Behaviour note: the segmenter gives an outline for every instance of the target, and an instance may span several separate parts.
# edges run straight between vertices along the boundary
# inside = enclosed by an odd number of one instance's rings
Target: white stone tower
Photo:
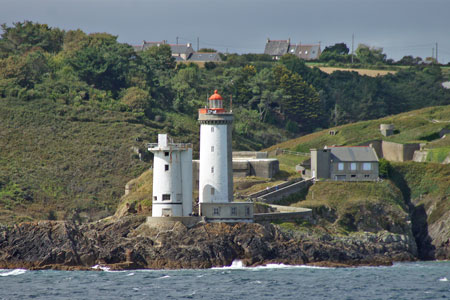
[[[205,108],[199,110],[200,134],[200,154],[199,189],[199,203],[225,203],[233,201],[232,153],[231,148],[231,137],[233,116],[231,112],[227,112],[223,107],[223,99],[216,91],[209,99],[209,107]]]
[[[171,142],[166,134],[158,134],[158,144],[148,144],[148,150],[154,153],[153,176],[153,192],[152,217],[181,217],[189,216],[192,212],[192,144],[178,144]]]

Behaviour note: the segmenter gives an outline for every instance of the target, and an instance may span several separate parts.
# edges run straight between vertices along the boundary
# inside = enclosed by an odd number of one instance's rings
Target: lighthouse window
[[[154,201],[157,201],[157,196],[154,196]]]
[[[170,194],[163,194],[162,197],[163,202],[165,200],[170,200],[171,196],[170,198]]]
[[[211,132],[214,132],[214,127],[211,127]]]
[[[220,210],[217,206],[216,208],[213,208],[213,215],[218,215],[216,216],[220,215]]]
[[[211,152],[214,152],[214,146],[211,146]]]
[[[250,207],[246,207],[245,213],[247,217],[248,216],[250,215]]]
[[[165,171],[169,171],[169,166],[167,163],[165,166]]]
[[[214,173],[214,167],[211,167],[211,173]]]
[[[169,156],[169,152],[164,152],[165,157],[166,156]]]

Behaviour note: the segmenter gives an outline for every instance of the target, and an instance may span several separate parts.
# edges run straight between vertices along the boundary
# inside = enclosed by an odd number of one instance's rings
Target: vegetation
[[[233,130],[233,148],[237,150],[258,150],[301,134],[313,132],[332,125],[372,119],[427,106],[450,104],[450,92],[440,86],[443,76],[440,66],[413,66],[383,77],[373,78],[350,72],[323,73],[317,68],[310,68],[300,59],[288,54],[278,62],[263,54],[222,55],[223,63],[206,65],[202,68],[195,64],[176,64],[168,46],[155,47],[136,53],[130,45],[119,43],[116,37],[106,33],[86,34],[80,30],[65,31],[45,25],[26,21],[16,23],[11,26],[3,25],[0,40],[0,125],[2,129],[0,143],[0,208],[1,222],[13,222],[38,218],[58,218],[94,219],[112,213],[116,208],[126,182],[140,174],[150,166],[151,155],[145,151],[145,142],[154,142],[158,132],[168,133],[180,142],[194,142],[194,156],[198,155],[198,137],[197,112],[214,89],[219,89],[224,99],[232,99],[235,120]],[[367,121],[360,124],[362,133]],[[438,118],[439,111],[435,111],[433,118]],[[330,51],[343,51],[336,47]]]

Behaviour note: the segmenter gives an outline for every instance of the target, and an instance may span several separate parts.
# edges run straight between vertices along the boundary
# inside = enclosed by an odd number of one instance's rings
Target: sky
[[[28,20],[67,30],[80,29],[88,33],[105,32],[117,35],[120,42],[132,44],[141,44],[143,40],[150,41],[159,41],[166,40],[170,43],[185,43],[191,42],[196,50],[198,37],[200,48],[214,48],[222,52],[239,53],[263,53],[267,38],[274,39],[291,39],[291,43],[312,44],[320,43],[322,47],[344,42],[351,49],[353,34],[355,49],[359,43],[382,48],[389,58],[399,60],[405,55],[419,56],[423,58],[435,56],[435,49],[437,44],[439,62],[447,64],[450,60],[450,0],[274,0],[100,0],[0,0],[0,23],[5,23],[11,26],[13,22]]]

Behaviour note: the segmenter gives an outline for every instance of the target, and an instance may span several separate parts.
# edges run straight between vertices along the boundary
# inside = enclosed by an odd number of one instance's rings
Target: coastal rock
[[[304,264],[355,265],[387,264],[394,261],[414,260],[417,250],[410,239],[400,234],[386,232],[372,233],[359,233],[347,236],[300,234],[283,230],[276,225],[247,224],[201,223],[189,228],[178,222],[172,225],[148,226],[144,217],[130,216],[124,218],[105,220],[78,226],[73,223],[49,221],[22,223],[11,228],[0,228],[0,268],[63,269],[88,269],[95,265],[102,265],[117,269],[156,268],[205,268],[229,265],[238,258],[248,267],[270,263]]]

